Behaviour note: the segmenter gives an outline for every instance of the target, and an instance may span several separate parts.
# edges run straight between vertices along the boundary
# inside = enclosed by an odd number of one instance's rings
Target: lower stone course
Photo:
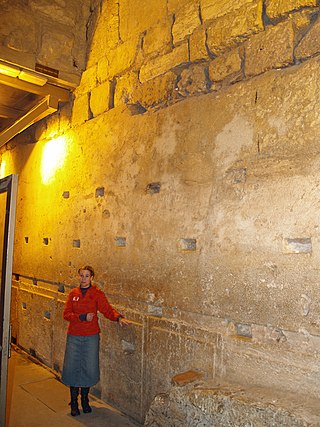
[[[320,411],[319,402],[315,399],[311,399],[307,396],[286,393],[269,389],[264,389],[256,387],[243,387],[239,385],[209,383],[192,376],[192,383],[183,381],[173,381],[173,386],[170,391],[156,396],[147,414],[144,425],[146,427],[253,427],[310,427],[320,426]]]

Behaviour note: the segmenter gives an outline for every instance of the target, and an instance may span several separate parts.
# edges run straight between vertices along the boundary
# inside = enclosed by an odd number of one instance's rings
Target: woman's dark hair
[[[90,273],[92,278],[93,276],[94,278],[94,273],[95,275],[93,267],[86,265],[81,267],[78,270],[78,274],[80,274],[80,271],[84,270],[88,270]]]

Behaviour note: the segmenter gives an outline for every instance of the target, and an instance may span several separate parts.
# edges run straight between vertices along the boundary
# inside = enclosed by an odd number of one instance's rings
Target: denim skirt
[[[100,375],[99,366],[99,344],[100,338],[99,334],[88,336],[75,336],[67,334],[67,338],[63,369],[61,380],[66,385],[76,387],[90,387],[96,384],[99,380]]]

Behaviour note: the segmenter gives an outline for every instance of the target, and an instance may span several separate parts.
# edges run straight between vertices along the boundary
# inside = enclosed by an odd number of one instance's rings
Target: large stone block
[[[74,127],[82,124],[89,119],[89,95],[90,94],[86,93],[85,94],[77,96],[74,101],[73,105],[72,114],[72,126]]]
[[[131,103],[135,103],[134,99],[133,94],[137,89],[140,84],[137,73],[135,72],[129,72],[121,76],[116,80],[115,92],[114,97],[114,103],[115,107],[122,104]]]
[[[245,46],[246,57],[245,62],[245,75],[250,76],[260,74],[270,69],[283,67],[293,63],[294,35],[293,25],[291,21],[286,21],[275,26],[269,27],[263,32],[252,36]]]
[[[200,3],[202,19],[205,21],[218,18],[218,17],[234,12],[239,9],[243,6],[249,6],[256,1],[254,0],[239,0],[235,2],[231,0],[225,0],[227,1],[219,0],[214,1],[212,0],[200,0]]]
[[[79,3],[75,0],[68,0],[68,7],[62,7],[61,2],[54,0],[55,1],[47,0],[30,0],[29,6],[34,12],[39,14],[39,12],[52,20],[63,24],[67,26],[74,26],[77,20],[78,15],[81,10],[81,6],[79,9]]]
[[[158,21],[163,21],[167,14],[166,3],[167,2],[154,0],[153,1],[147,0],[142,0],[138,2],[134,2],[129,0],[120,1],[120,37],[122,41],[128,40],[133,36],[141,33],[149,28],[154,26]]]
[[[102,398],[117,407],[122,407],[125,412],[131,414],[136,420],[141,420],[142,416],[142,398],[144,366],[143,362],[144,354],[144,327],[143,318],[139,315],[129,311],[128,314],[125,310],[116,308],[133,321],[128,327],[122,328],[115,322],[111,322],[105,319],[101,319],[101,329],[102,329],[100,350],[101,354],[100,358],[101,372],[101,388]]]
[[[207,59],[208,59],[208,53],[206,45],[206,35],[205,31],[202,27],[198,27],[190,36],[189,42],[190,48],[190,61],[193,62],[198,60]]]
[[[37,37],[36,22],[30,12],[25,10],[14,9],[9,12],[2,11],[1,14],[0,30],[1,44],[6,46],[14,51],[34,53],[37,49]],[[23,25],[27,27],[29,31],[24,31]]]
[[[218,18],[209,25],[207,29],[207,44],[210,50],[216,55],[220,54],[228,49],[237,45],[243,41],[244,39],[253,34],[263,30],[262,13],[262,0],[256,0],[242,7],[238,10]]]
[[[320,51],[320,19],[318,19],[311,28],[306,34],[301,41],[295,50],[295,57],[298,59],[304,59],[319,53]]]
[[[266,12],[268,16],[272,19],[277,18],[292,11],[297,10],[304,7],[308,7],[317,6],[317,0],[266,0]]]
[[[155,52],[162,52],[162,53],[166,50],[171,49],[171,44],[172,44],[171,40],[172,36],[171,31],[172,24],[169,20],[165,20],[152,27],[147,30],[143,40],[143,51],[145,55],[149,55]]]
[[[242,67],[242,61],[239,48],[237,48],[222,55],[211,61],[209,68],[209,76],[212,81],[217,82],[222,80],[229,76],[235,75],[235,74],[239,73]]]
[[[110,83],[111,82],[107,81],[99,85],[91,91],[90,98],[90,109],[94,117],[108,110],[110,105]]]
[[[175,89],[176,85],[177,78],[176,74],[172,72],[168,72],[151,80],[147,81],[143,84],[136,86],[136,88],[133,92],[132,98],[134,103],[141,104],[145,109],[162,105],[166,105],[172,101],[176,95]]]
[[[189,60],[189,56],[188,43],[184,43],[173,49],[173,51],[165,55],[156,58],[146,63],[141,67],[140,74],[139,78],[142,83],[155,77],[165,73],[173,68],[186,62]]]
[[[197,2],[189,2],[183,7],[178,10],[175,15],[175,20],[172,29],[173,40],[174,44],[176,44],[183,40],[183,39],[189,35],[201,24],[200,19],[199,10],[199,6]]]
[[[138,45],[138,37],[131,37],[131,39],[125,42],[120,44],[114,49],[108,51],[107,54],[108,64],[107,73],[107,77],[111,78],[123,72],[132,66],[137,53]]]
[[[303,427],[319,425],[319,418],[316,401],[311,399],[306,396],[293,393],[286,395],[273,390],[266,390],[256,387],[244,387],[237,384],[224,383],[220,381],[212,382],[199,381],[194,385],[174,386],[165,393],[159,394],[155,397],[145,419],[144,427],[165,427],[169,426],[182,427],[192,427],[196,425],[206,427],[246,426],[265,427],[275,426],[280,427]],[[300,405],[302,400],[305,405]]]
[[[88,67],[82,74],[80,84],[76,89],[75,92],[76,95],[84,94],[90,92],[97,84],[97,66],[95,65],[91,67]]]
[[[41,46],[37,59],[41,64],[60,70],[71,70],[74,66],[73,58],[72,54],[74,41],[74,37],[71,33],[58,31],[58,29],[53,27],[49,27],[44,29],[41,40],[42,40]]]
[[[183,96],[195,95],[208,92],[209,88],[209,83],[207,75],[207,66],[201,64],[199,65],[195,64],[182,71],[178,85],[178,93]]]

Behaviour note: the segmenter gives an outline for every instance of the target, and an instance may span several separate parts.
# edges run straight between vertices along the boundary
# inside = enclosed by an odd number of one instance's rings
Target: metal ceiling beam
[[[21,110],[16,109],[11,107],[7,107],[2,105],[0,105],[0,117],[5,118],[17,119],[21,114],[22,113]]]
[[[60,101],[65,102],[69,101],[70,94],[69,90],[55,86],[49,83],[44,84],[43,86],[39,86],[35,84],[28,82],[22,80],[16,77],[11,77],[0,73],[0,83],[20,90],[38,95],[44,97],[48,95],[54,97]]]
[[[16,121],[13,125],[7,128],[2,132],[0,134],[0,148],[4,145],[9,141],[15,136],[36,122],[49,115],[57,111],[58,107],[59,99],[55,97],[48,95],[40,103],[35,106],[23,116]]]

